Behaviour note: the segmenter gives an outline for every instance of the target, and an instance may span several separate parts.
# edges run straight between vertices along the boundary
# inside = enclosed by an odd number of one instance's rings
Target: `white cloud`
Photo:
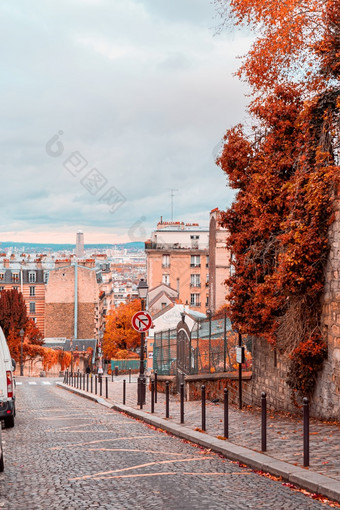
[[[57,7],[42,0],[17,0],[14,4],[7,1],[0,3],[0,56],[3,66],[0,102],[2,111],[1,146],[2,203],[3,211],[0,238],[5,239],[5,232],[37,232],[66,232],[81,228],[90,235],[129,237],[129,230],[143,217],[144,230],[151,231],[160,216],[170,218],[170,188],[179,189],[175,202],[175,214],[178,219],[196,220],[208,215],[210,208],[226,206],[232,197],[224,176],[214,163],[216,148],[226,129],[244,118],[246,88],[232,75],[239,63],[235,55],[245,53],[250,41],[241,35],[214,37],[212,27],[215,23],[213,9],[206,0],[174,1],[128,0],[60,0]],[[107,206],[99,201],[100,193],[92,195],[80,181],[90,168],[96,168],[107,181],[105,190],[114,185],[128,200],[112,215]],[[71,175],[63,166],[64,159],[77,150],[89,163],[80,175]],[[61,129],[64,152],[58,157],[50,157],[45,150],[46,143]]]

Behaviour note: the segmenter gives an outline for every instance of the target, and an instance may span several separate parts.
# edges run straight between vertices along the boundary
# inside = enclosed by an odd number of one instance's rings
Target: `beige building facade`
[[[214,313],[220,308],[227,303],[227,299],[228,291],[225,284],[225,280],[230,276],[231,262],[230,252],[226,246],[228,235],[228,230],[221,226],[221,212],[217,208],[210,211],[209,238],[209,304],[211,312]]]
[[[60,265],[56,264],[56,268],[49,273],[49,279],[46,286],[45,303],[45,337],[50,338],[62,337],[84,339],[98,338],[99,333],[102,328],[102,312],[105,294],[100,288],[101,280],[101,273],[94,267],[90,260],[87,266],[76,263],[64,265],[62,260]]]

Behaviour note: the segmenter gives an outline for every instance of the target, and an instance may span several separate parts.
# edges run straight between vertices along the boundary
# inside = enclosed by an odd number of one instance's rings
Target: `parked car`
[[[13,373],[14,368],[5,336],[1,328],[0,329],[0,420],[3,420],[6,428],[14,427],[15,407],[15,387]]]

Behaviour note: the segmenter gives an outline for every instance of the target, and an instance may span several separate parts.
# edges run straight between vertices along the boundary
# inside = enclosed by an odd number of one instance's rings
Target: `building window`
[[[32,286],[30,288],[30,296],[34,296],[36,295],[35,292],[35,288],[36,287]]]
[[[4,290],[4,287],[2,285],[0,288],[0,292]]]
[[[46,271],[44,273],[44,283],[47,284],[48,282],[49,273],[50,272]]]
[[[19,293],[19,287],[15,286],[13,286],[12,289],[18,291]]]
[[[162,301],[161,306],[162,309],[166,307],[167,305],[164,301],[163,303]]]
[[[5,274],[4,273],[0,273],[0,281],[3,281],[5,276]]]
[[[167,274],[163,274],[162,277],[162,282],[165,284],[170,285],[170,276]]]
[[[33,320],[34,323],[37,323],[37,321],[36,317],[32,317],[31,320]]]
[[[206,299],[206,305],[205,305],[207,309],[209,306],[209,297],[207,294]]]
[[[190,285],[192,287],[199,287],[201,286],[200,275],[201,274],[191,274]]]
[[[12,273],[12,281],[14,281],[18,282],[19,280],[19,273]]]
[[[191,240],[191,247],[195,249],[198,249],[199,241],[199,236],[197,235],[192,235],[190,236]]]
[[[30,307],[30,313],[35,313],[36,311],[36,304],[35,302],[31,302],[29,303]]]
[[[29,283],[35,283],[36,281],[36,273],[34,272],[29,272]]]
[[[191,293],[193,294],[190,294],[190,302],[191,306],[195,306],[197,307],[201,305],[200,300],[200,294],[195,293]]]
[[[166,268],[170,267],[170,255],[163,255],[162,258],[162,267],[164,268]]]
[[[209,255],[207,255],[206,258],[206,268],[210,267],[209,266]]]
[[[191,255],[191,267],[200,267],[200,255]]]

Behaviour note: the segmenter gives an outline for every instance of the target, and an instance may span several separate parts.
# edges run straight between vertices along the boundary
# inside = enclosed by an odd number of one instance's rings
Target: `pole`
[[[127,380],[123,379],[123,405],[126,405],[126,381]]]
[[[211,366],[211,322],[212,314],[210,310],[209,315],[209,373],[212,367]]]
[[[304,467],[308,467],[309,465],[309,402],[307,397],[303,398],[303,430],[304,452]]]
[[[239,409],[242,409],[242,363],[239,363]],[[242,347],[242,337],[240,333],[238,333],[238,346],[241,347]]]
[[[23,341],[24,333],[22,329],[20,332],[21,341],[20,358],[20,376],[23,376],[23,345]]]
[[[266,392],[262,392],[261,397],[261,409],[262,413],[261,422],[261,450],[266,452],[267,448],[267,430],[266,409]]]
[[[108,379],[107,375],[105,379],[106,383],[106,399],[108,399]]]
[[[228,390],[226,387],[224,390],[224,437],[227,438],[228,438],[229,433],[228,430],[229,426],[228,407]]]
[[[151,380],[151,413],[154,413],[154,409],[155,395],[155,381],[153,380]]]
[[[206,400],[205,389],[205,385],[202,385],[201,388],[201,397],[202,403],[201,401],[202,409],[201,408],[202,415],[202,430],[205,431],[206,431]]]
[[[169,418],[169,383],[170,385],[169,381],[166,381],[166,418]]]
[[[181,424],[184,423],[184,385],[183,381],[180,385],[180,422]]]
[[[154,382],[155,382],[154,387],[155,385],[155,391],[154,402],[157,403],[157,376],[158,378],[157,370],[155,370],[155,375],[154,373],[155,377]]]
[[[226,320],[227,318],[226,313],[225,311],[224,318],[224,351],[223,360],[224,358],[223,365],[223,371],[226,372],[226,360],[227,346],[227,342],[226,325]]]
[[[144,353],[145,333],[141,331],[141,338],[140,359],[140,370],[139,377],[140,383],[138,386],[138,400],[137,404],[138,404],[142,407],[145,403],[145,386],[144,365]],[[141,298],[141,308],[143,312],[145,309],[145,300]]]

